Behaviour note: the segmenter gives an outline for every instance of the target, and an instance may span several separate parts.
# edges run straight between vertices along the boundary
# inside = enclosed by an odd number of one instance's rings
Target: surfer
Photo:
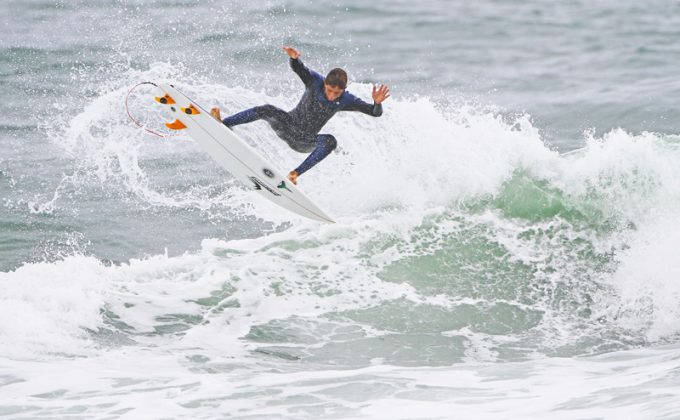
[[[230,128],[234,126],[262,119],[268,122],[278,136],[297,152],[310,154],[298,167],[289,173],[288,178],[293,184],[297,184],[297,178],[317,164],[332,152],[337,147],[337,140],[331,134],[319,134],[320,130],[337,111],[358,111],[376,117],[382,116],[382,102],[390,96],[388,87],[384,85],[373,86],[372,92],[373,104],[369,104],[346,91],[347,75],[345,71],[339,68],[332,69],[325,78],[318,73],[306,67],[300,59],[300,54],[295,48],[282,47],[290,58],[290,66],[305,84],[305,92],[296,107],[288,112],[269,104],[248,109],[223,119],[220,114],[220,109],[216,107],[211,109],[211,114]]]

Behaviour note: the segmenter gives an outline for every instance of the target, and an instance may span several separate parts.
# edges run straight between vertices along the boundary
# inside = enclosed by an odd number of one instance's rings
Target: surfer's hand
[[[290,58],[295,59],[299,58],[301,54],[294,48],[284,46],[283,49],[289,56]]]
[[[376,104],[380,104],[385,100],[390,97],[390,95],[389,88],[385,85],[380,84],[376,88],[376,85],[373,85],[372,93],[372,97],[374,101]]]

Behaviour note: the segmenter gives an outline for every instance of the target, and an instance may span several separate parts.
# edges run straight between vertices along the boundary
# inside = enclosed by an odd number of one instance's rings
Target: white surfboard
[[[312,219],[329,223],[335,223],[331,218],[308,198],[277,169],[269,163],[244,141],[222,123],[218,121],[207,111],[178,90],[172,85],[161,83],[156,86],[161,90],[161,95],[155,99],[165,105],[176,119],[173,123],[165,124],[171,128],[185,130],[213,159],[239,180],[269,200],[294,213]]]

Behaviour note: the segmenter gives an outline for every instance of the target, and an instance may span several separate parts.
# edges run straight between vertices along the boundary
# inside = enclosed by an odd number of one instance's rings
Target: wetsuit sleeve
[[[300,78],[307,87],[315,80],[313,79],[322,78],[319,74],[310,69],[305,66],[299,58],[296,59],[290,58],[290,66],[293,70]]]
[[[382,115],[383,111],[382,105],[376,103],[370,104],[346,92],[345,95],[347,95],[346,104],[342,108],[343,111],[357,111],[371,116],[378,117]]]

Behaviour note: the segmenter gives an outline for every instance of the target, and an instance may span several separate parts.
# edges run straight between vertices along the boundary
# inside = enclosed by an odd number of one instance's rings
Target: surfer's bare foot
[[[221,122],[221,118],[220,109],[217,107],[213,107],[210,112],[211,115],[219,121]]]
[[[298,174],[295,170],[292,170],[288,175],[288,179],[295,185],[297,185],[297,179],[299,175]]]

